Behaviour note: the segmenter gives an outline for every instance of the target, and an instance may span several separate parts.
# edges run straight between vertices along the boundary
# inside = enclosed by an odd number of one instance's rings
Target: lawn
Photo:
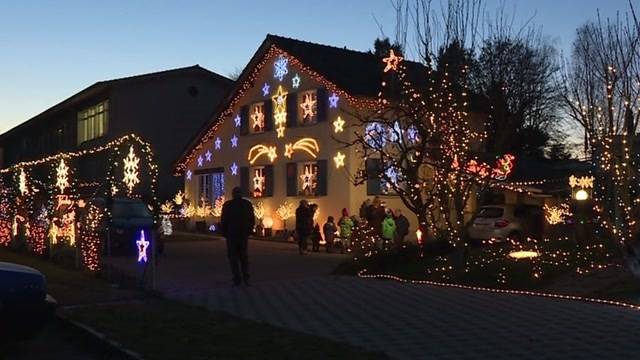
[[[287,359],[316,359],[339,358],[364,359],[387,359],[384,354],[371,352],[357,347],[240,318],[221,312],[209,312],[204,309],[175,302],[132,289],[121,289],[94,275],[59,266],[38,258],[0,248],[0,260],[22,264],[38,269],[46,275],[50,294],[57,299],[60,305],[59,314],[93,328],[141,355],[146,359],[264,359],[268,358]]]

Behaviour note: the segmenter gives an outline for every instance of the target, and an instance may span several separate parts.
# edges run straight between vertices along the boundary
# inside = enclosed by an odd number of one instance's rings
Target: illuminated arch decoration
[[[285,157],[290,158],[292,157],[292,153],[297,150],[303,151],[309,154],[312,158],[317,158],[319,150],[319,146],[316,139],[311,138],[303,138],[292,144],[290,143],[285,145]]]
[[[287,57],[280,55],[276,60],[274,63],[274,78],[276,78],[280,81],[282,81],[284,77],[288,74],[288,63],[289,61]]]
[[[383,71],[386,73],[387,72],[391,70],[395,71],[400,63],[401,62],[403,61],[403,57],[399,56],[396,55],[393,49],[390,49],[389,57],[383,58],[383,62],[385,63],[385,67]]]
[[[128,156],[124,158],[124,168],[123,181],[128,189],[129,196],[132,193],[134,186],[140,182],[139,177],[139,163],[140,159],[135,154],[133,145],[130,145]]]
[[[272,97],[273,105],[273,117],[276,128],[278,138],[284,137],[284,132],[286,125],[287,116],[286,101],[288,93],[284,90],[282,86],[278,86],[276,94]]]
[[[267,146],[260,144],[254,146],[249,150],[248,159],[250,164],[254,164],[257,159],[264,155],[267,155],[272,163],[277,157],[276,146]]]

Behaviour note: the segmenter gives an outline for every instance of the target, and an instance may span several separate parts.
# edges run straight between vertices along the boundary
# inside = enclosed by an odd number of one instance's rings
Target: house
[[[307,42],[273,35],[268,35],[241,74],[234,88],[218,109],[216,114],[192,142],[176,165],[175,174],[184,177],[186,197],[195,208],[207,203],[220,206],[222,197],[230,198],[232,187],[240,186],[256,207],[261,202],[265,226],[277,230],[285,228],[285,221],[278,213],[292,212],[302,198],[319,205],[317,221],[322,224],[329,215],[338,220],[344,207],[352,214],[357,214],[363,200],[378,194],[388,207],[404,209],[415,232],[417,222],[397,196],[385,194],[380,178],[372,177],[359,187],[350,181],[366,162],[353,147],[345,147],[335,140],[351,141],[354,135],[349,127],[353,122],[353,112],[374,108],[380,87],[384,63],[374,54]],[[412,67],[422,65],[411,63]],[[215,221],[209,217],[206,222]]]
[[[188,67],[105,81],[98,82],[1,135],[0,140],[0,167],[6,168],[21,162],[37,160],[61,152],[69,153],[99,147],[125,135],[135,133],[152,145],[158,167],[159,198],[171,197],[182,184],[172,176],[172,165],[192,136],[210,117],[217,104],[222,100],[233,84],[231,80],[196,65]],[[97,175],[105,173],[107,158],[82,162],[78,173]]]

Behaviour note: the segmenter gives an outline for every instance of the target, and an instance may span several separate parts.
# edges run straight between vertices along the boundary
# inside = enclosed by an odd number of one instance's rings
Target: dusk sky
[[[267,33],[360,50],[369,50],[375,37],[380,35],[376,18],[387,35],[393,36],[395,18],[389,0],[261,1],[121,1],[97,2],[61,1],[4,1],[0,6],[0,133],[5,131],[52,106],[97,81],[198,64],[226,76],[244,67]],[[536,15],[533,20],[565,52],[569,47],[577,27],[596,14],[597,8],[607,17],[627,8],[628,0],[592,0],[570,1],[546,0],[505,0],[507,10],[516,13],[516,24]],[[487,10],[491,15],[502,1],[485,0]]]

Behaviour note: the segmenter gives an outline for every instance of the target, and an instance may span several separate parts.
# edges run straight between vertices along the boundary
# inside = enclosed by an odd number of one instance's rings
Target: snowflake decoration
[[[207,150],[206,154],[205,152],[205,158],[207,162],[211,162],[212,160],[212,154],[210,150]]]
[[[264,96],[268,96],[270,92],[270,86],[269,84],[265,82],[262,88],[263,97]]]
[[[203,162],[204,160],[202,156],[200,155],[197,159],[197,165],[198,167],[202,167],[203,166]]]
[[[230,165],[230,169],[233,176],[237,175],[238,167],[236,163],[234,161],[231,166]]]
[[[235,127],[241,127],[241,118],[239,114],[237,114],[234,119],[235,125]]]
[[[283,56],[279,56],[277,60],[274,63],[274,78],[276,78],[280,81],[282,81],[284,77],[288,74],[288,59]]]
[[[232,148],[236,147],[238,146],[238,142],[239,138],[234,134],[232,138],[230,139]]]
[[[296,74],[292,79],[292,86],[295,90],[296,89],[300,86],[301,80],[300,76],[296,73]]]
[[[329,98],[329,107],[332,108],[337,108],[338,106],[339,96],[334,92]]]
[[[221,149],[221,146],[222,142],[220,138],[221,137],[217,137],[214,143],[215,145],[215,149]]]
[[[140,182],[138,177],[139,173],[139,163],[140,159],[135,155],[133,146],[130,146],[129,152],[127,156],[124,160],[124,172],[123,181],[127,187],[130,195],[134,186]]]
[[[365,140],[370,147],[374,148],[380,148],[384,146],[386,142],[384,136],[384,128],[382,124],[375,122],[368,124],[365,129],[366,134],[365,135]]]
[[[136,239],[136,243],[138,250],[138,262],[142,262],[146,263],[148,260],[147,253],[147,249],[150,243],[150,242],[145,239],[144,231],[142,229],[140,232],[140,237],[137,241]]]
[[[69,185],[68,173],[69,167],[65,164],[64,159],[61,159],[59,164],[56,170],[56,187],[60,188],[60,193],[63,194],[65,189],[70,186]]]

